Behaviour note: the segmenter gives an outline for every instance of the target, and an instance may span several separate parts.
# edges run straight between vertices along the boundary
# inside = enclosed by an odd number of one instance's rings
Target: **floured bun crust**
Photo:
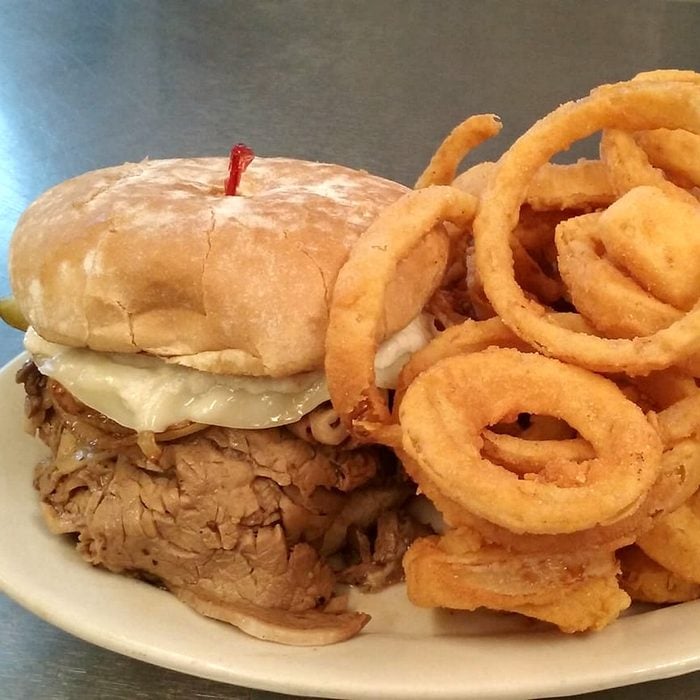
[[[256,158],[243,175],[237,196],[224,196],[223,187],[229,164],[225,157],[147,161],[90,172],[55,186],[32,204],[21,217],[10,245],[10,276],[14,295],[29,324],[47,341],[102,351],[145,352],[206,371],[233,374],[284,376],[322,367],[330,297],[338,271],[356,240],[381,210],[407,192],[404,186],[341,166],[278,158]],[[417,313],[443,273],[448,241],[438,228],[400,266],[400,276],[388,291],[385,336],[406,325]]]

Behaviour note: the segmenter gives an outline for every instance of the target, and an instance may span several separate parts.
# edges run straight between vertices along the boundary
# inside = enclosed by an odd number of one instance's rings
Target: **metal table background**
[[[246,2],[189,2],[185,0],[0,0],[0,296],[9,291],[6,267],[7,248],[12,229],[23,208],[47,187],[83,171],[143,157],[225,154],[234,142],[245,141],[261,155],[285,155],[332,161],[367,169],[410,185],[443,135],[468,113],[497,112],[506,128],[496,141],[482,147],[477,157],[493,158],[537,118],[561,102],[584,94],[596,84],[627,78],[640,70],[667,67],[700,69],[700,3],[637,0],[509,0],[453,1],[313,0]],[[228,686],[167,671],[94,647],[47,625],[0,595],[0,696],[4,699],[151,698],[216,698],[268,700],[284,696]],[[684,699],[700,697],[700,673],[680,678],[591,694],[583,697],[616,700],[644,697]],[[0,364],[21,350],[21,335],[3,326],[0,330]]]

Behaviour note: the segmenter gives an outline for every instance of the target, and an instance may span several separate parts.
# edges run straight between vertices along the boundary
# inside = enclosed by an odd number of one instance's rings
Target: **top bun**
[[[207,371],[231,374],[285,376],[322,367],[330,297],[338,272],[355,241],[382,209],[406,192],[405,186],[341,166],[278,158],[255,158],[243,176],[236,196],[224,196],[223,185],[229,166],[225,157],[147,161],[87,173],[53,187],[30,206],[19,221],[10,246],[10,278],[19,308],[39,335],[52,342],[102,351],[144,352]],[[447,240],[439,228],[400,265],[398,277],[387,292],[385,336],[406,325],[418,312],[442,275],[447,255]]]

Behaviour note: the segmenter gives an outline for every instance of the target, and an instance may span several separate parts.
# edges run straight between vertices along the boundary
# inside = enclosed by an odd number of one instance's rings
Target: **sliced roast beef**
[[[368,448],[349,450],[301,440],[285,427],[253,431],[211,427],[185,428],[166,441],[154,439],[145,455],[136,436],[83,406],[53,381],[43,379],[29,366],[18,377],[26,386],[28,427],[50,446],[52,456],[37,466],[35,480],[47,524],[53,532],[77,535],[78,549],[90,563],[161,584],[203,614],[227,621],[254,635],[294,644],[319,644],[344,639],[358,631],[369,619],[360,613],[345,612],[334,596],[338,579],[374,587],[400,579],[401,561],[410,528],[384,525],[414,491],[394,462],[382,460],[378,451]],[[357,539],[376,540],[367,556],[358,558]],[[396,516],[391,523],[405,522]],[[327,561],[333,554],[334,568]]]

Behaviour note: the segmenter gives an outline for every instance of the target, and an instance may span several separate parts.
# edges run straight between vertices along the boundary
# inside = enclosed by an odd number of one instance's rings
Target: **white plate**
[[[14,384],[14,373],[23,361],[19,357],[0,371],[0,588],[26,608],[51,623],[83,639],[119,653],[182,672],[234,684],[294,694],[346,698],[479,698],[529,698],[572,694],[682,674],[700,668],[700,602],[631,614],[599,633],[568,637],[514,615],[432,612],[410,607],[399,585],[379,595],[358,598],[356,604],[374,617],[361,636],[341,644],[323,648],[291,648],[255,640],[228,626],[198,616],[167,593],[139,582],[92,568],[82,561],[69,541],[49,534],[43,525],[32,483],[32,466],[44,454],[38,442],[22,433],[22,388]]]

